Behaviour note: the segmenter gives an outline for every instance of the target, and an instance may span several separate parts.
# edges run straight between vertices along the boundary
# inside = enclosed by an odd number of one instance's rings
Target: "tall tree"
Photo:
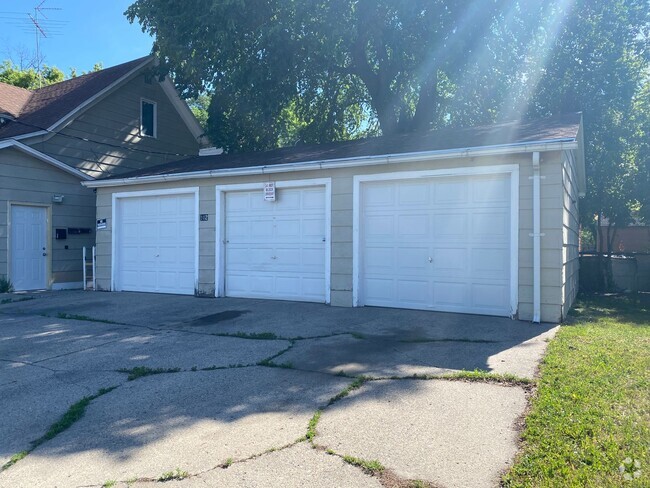
[[[136,21],[156,38],[155,49],[163,58],[163,71],[171,70],[177,84],[185,96],[192,97],[205,90],[213,92],[209,129],[214,142],[231,150],[272,147],[284,138],[291,139],[284,130],[289,126],[301,140],[320,141],[353,137],[377,127],[384,134],[429,128],[450,121],[445,106],[449,89],[466,90],[475,85],[466,82],[466,74],[471,71],[477,79],[489,79],[495,87],[499,78],[505,76],[509,65],[496,66],[503,44],[512,39],[504,8],[511,3],[504,0],[289,0],[189,0],[182,3],[159,0],[136,0],[125,13],[131,22]],[[495,114],[485,110],[482,118],[493,118]]]
[[[532,96],[523,95],[520,105],[530,114],[545,115],[582,110],[586,139],[586,154],[588,185],[589,192],[582,204],[581,214],[584,224],[595,230],[595,217],[606,217],[612,226],[626,226],[639,209],[641,201],[650,191],[650,187],[640,188],[648,179],[648,166],[642,163],[648,160],[648,132],[643,133],[650,127],[650,115],[647,86],[650,66],[650,3],[646,0],[578,0],[561,5],[556,12],[561,20],[551,38],[538,37],[532,47],[538,58],[530,57],[525,70],[534,84],[525,88]]]

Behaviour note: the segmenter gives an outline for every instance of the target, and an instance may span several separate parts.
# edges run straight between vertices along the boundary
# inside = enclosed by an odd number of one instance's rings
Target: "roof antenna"
[[[48,36],[40,19],[42,17],[48,20],[48,17],[44,14],[43,10],[62,10],[61,8],[51,7],[43,7],[43,6],[47,0],[42,0],[34,9],[34,15],[27,14],[35,27],[36,43],[36,66],[39,84],[39,88],[42,88],[41,62],[42,61],[40,53],[40,37],[47,38]]]

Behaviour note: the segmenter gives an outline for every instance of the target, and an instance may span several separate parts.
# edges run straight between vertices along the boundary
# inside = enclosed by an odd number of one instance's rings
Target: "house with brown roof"
[[[204,142],[203,131],[191,112],[168,79],[161,81],[151,73],[156,58],[149,56],[34,90],[28,90],[0,83],[0,277],[8,277],[16,290],[82,288],[82,247],[94,245],[96,229],[96,199],[93,189],[85,188],[79,183],[122,174],[195,156]]]
[[[321,302],[339,306],[377,306],[505,316],[526,320],[555,322],[564,319],[578,291],[578,199],[586,190],[582,114],[569,114],[547,119],[511,122],[463,129],[454,128],[318,145],[306,145],[252,153],[193,157],[82,183],[97,190],[97,218],[107,223],[105,228],[97,231],[97,285],[102,289]]]

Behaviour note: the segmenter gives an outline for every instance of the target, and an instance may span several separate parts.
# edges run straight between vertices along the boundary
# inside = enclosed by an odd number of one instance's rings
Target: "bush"
[[[1,276],[0,279],[0,293],[6,293],[13,292],[14,289],[12,284],[10,280],[5,276]]]

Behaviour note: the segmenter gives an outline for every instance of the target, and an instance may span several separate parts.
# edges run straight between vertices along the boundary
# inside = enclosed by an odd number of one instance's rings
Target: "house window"
[[[157,137],[157,108],[156,104],[157,103],[142,99],[141,102],[140,133],[141,136],[152,137]]]

